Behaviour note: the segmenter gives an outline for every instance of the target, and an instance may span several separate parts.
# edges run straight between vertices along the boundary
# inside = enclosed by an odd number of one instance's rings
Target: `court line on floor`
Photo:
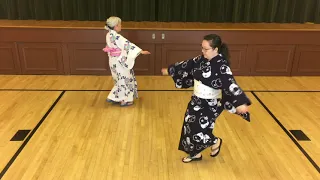
[[[0,89],[0,91],[67,91],[78,91],[82,92],[87,91],[97,91],[95,92],[102,91],[110,91],[112,90],[107,90],[89,89],[68,89],[70,90],[66,89]],[[294,93],[292,92],[301,93],[306,93],[311,92],[315,93],[316,92],[320,92],[320,90],[243,90],[246,92],[283,92]],[[155,90],[149,89],[151,90],[139,90],[137,91],[144,92],[149,92],[153,91],[160,92],[162,91],[167,92],[188,92],[193,91],[192,89],[178,90]]]
[[[290,133],[278,119],[271,111],[255,93],[255,91],[251,91],[251,92],[253,95],[264,108],[274,120],[281,128],[294,143],[304,155],[315,168],[318,172],[319,173],[320,173],[320,169],[319,167],[316,163],[304,149],[298,142]]]
[[[46,113],[33,129],[29,135],[28,135],[26,139],[22,144],[19,149],[18,149],[14,155],[10,160],[5,167],[1,172],[0,175],[0,179],[2,178],[10,167],[21,152],[24,148],[35,133],[47,117],[56,105],[60,100],[64,94],[65,92],[66,91],[62,91],[58,97],[48,110]]]

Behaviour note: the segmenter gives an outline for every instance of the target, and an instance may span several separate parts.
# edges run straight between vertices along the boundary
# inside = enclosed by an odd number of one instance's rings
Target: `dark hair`
[[[204,40],[207,40],[212,48],[218,48],[218,53],[223,55],[223,56],[228,62],[229,65],[230,63],[230,57],[229,50],[227,44],[223,43],[222,42],[221,38],[219,38],[221,37],[215,34],[210,34],[205,36],[204,35]]]

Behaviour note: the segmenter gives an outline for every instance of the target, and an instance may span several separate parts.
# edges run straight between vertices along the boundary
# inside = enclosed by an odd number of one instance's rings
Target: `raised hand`
[[[244,104],[245,105],[241,105],[236,108],[237,113],[242,114],[249,112],[248,111],[248,106]]]
[[[149,51],[141,51],[141,54],[146,55],[151,54]]]
[[[162,75],[168,75],[168,69],[167,68],[163,68],[161,69]]]

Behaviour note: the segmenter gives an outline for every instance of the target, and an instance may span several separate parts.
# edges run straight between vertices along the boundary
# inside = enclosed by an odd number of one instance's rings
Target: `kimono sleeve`
[[[220,62],[216,68],[218,68],[217,71],[219,79],[220,77],[221,83],[221,88],[227,97],[226,97],[229,101],[230,99],[232,104],[235,108],[237,107],[244,104],[249,105],[251,105],[251,101],[248,98],[245,93],[240,87],[237,83],[233,76],[230,68],[227,62]]]
[[[220,83],[217,83],[221,86],[222,92],[222,103],[224,107],[224,109],[230,112],[231,113],[236,113],[236,108],[241,105],[251,105],[251,101],[250,100],[246,95],[245,93],[240,87],[237,83],[233,76],[230,68],[228,63],[224,60],[220,60],[220,62],[218,62],[216,71],[218,75]],[[244,114],[240,114],[245,120],[250,121],[250,116],[249,112],[248,112]]]
[[[194,84],[193,79],[193,72],[195,61],[201,57],[199,56],[197,56],[197,57],[183,61],[173,64],[168,67],[168,72],[171,77],[172,77],[175,84],[176,88],[188,88],[193,87]]]
[[[119,60],[120,64],[122,64],[125,68],[132,69],[135,63],[135,59],[141,52],[143,50],[136,45],[125,38],[121,35],[120,34],[116,34],[115,36],[115,40],[114,40],[118,48],[119,47],[122,51]]]

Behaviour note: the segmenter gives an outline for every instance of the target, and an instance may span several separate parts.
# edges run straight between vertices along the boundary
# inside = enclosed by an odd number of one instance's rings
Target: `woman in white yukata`
[[[194,91],[185,113],[178,149],[187,153],[189,155],[181,160],[186,163],[196,160],[202,160],[201,152],[211,146],[211,151],[210,156],[214,157],[219,154],[222,143],[222,139],[214,136],[212,132],[214,128],[215,122],[224,109],[228,110],[231,113],[236,113],[246,120],[250,122],[250,115],[248,111],[248,106],[252,104],[245,94],[237,84],[232,74],[229,64],[229,52],[226,44],[222,43],[221,38],[218,35],[212,34],[205,36],[202,42],[202,54],[194,58],[170,65],[168,68],[162,68],[162,75],[171,75],[177,88],[185,88],[194,87]]]
[[[106,47],[102,50],[108,53],[109,59],[109,64],[112,75],[114,82],[114,86],[108,96],[107,101],[113,103],[120,103],[120,106],[128,106],[133,104],[134,98],[138,98],[137,87],[137,82],[135,77],[133,68],[134,66],[136,57],[140,54],[151,54],[147,51],[144,51],[136,45],[132,43],[121,35],[117,33],[121,31],[121,19],[118,17],[112,16],[107,19],[105,29],[109,31],[106,36]]]

